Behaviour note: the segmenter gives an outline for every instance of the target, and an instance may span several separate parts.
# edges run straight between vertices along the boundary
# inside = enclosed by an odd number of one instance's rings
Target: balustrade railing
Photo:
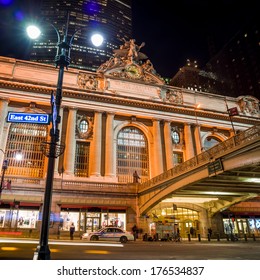
[[[130,193],[136,192],[136,185],[123,183],[105,183],[86,181],[62,179],[60,178],[54,178],[53,189],[58,191],[59,190],[83,191],[89,191],[116,192],[127,193],[132,192]],[[37,189],[44,188],[45,179],[26,178],[22,177],[12,176],[7,176],[6,179],[11,180],[12,184],[12,188],[23,189],[23,190],[28,189]],[[4,193],[11,190],[3,189]]]
[[[182,163],[177,165],[161,174],[139,185],[139,191],[153,186],[163,181],[173,177],[189,171],[197,167],[213,160],[224,154],[234,148],[238,148],[238,147],[249,143],[259,137],[260,137],[260,125],[256,125],[220,143],[209,149],[186,161]]]

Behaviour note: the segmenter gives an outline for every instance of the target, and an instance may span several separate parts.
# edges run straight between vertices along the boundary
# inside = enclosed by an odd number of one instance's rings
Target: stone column
[[[1,114],[0,123],[0,148],[4,151],[5,151],[6,135],[7,137],[6,133],[4,133],[5,120],[5,116],[7,116],[8,109],[8,105],[9,101],[6,99],[0,99],[0,110]],[[0,161],[1,165],[4,158],[4,155],[1,151],[0,154]]]
[[[185,160],[187,160],[193,157],[194,157],[194,152],[192,136],[191,129],[191,124],[185,123],[184,126],[184,137],[186,153],[185,154]]]
[[[200,154],[202,150],[201,136],[200,131],[200,125],[196,124],[195,126],[194,133],[196,148],[196,154]]]
[[[69,175],[72,176],[74,175],[75,155],[75,151],[76,147],[75,138],[76,119],[77,109],[75,108],[70,108],[69,110],[67,126],[66,135],[66,144],[64,158],[64,163],[65,175]]]
[[[153,159],[154,165],[154,173],[153,171],[154,176],[156,176],[162,173],[163,173],[163,167],[162,148],[162,143],[160,127],[160,121],[158,120],[153,120],[153,126],[154,144],[154,161]]]
[[[90,158],[91,158],[90,165],[90,176],[94,176],[99,177],[101,174],[101,154],[102,134],[102,112],[100,112],[96,111],[95,114],[94,118],[93,137],[93,142],[91,143]]]
[[[164,134],[165,146],[166,164],[166,168],[167,170],[173,168],[174,164],[173,163],[173,152],[172,147],[173,149],[171,134],[171,126],[169,121],[165,121],[164,124]]]
[[[106,124],[106,136],[105,155],[105,176],[108,177],[115,177],[115,170],[114,165],[115,167],[114,160],[114,125],[113,127],[114,119],[114,113],[107,113]]]

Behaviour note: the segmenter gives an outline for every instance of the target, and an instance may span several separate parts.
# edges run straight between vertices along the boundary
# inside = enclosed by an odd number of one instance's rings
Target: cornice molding
[[[179,114],[184,115],[193,116],[195,119],[195,114],[194,109],[191,105],[190,107],[183,105],[175,105],[171,104],[161,101],[155,101],[139,98],[128,97],[124,96],[116,95],[110,93],[98,91],[85,90],[79,89],[70,89],[67,87],[63,87],[63,97],[71,98],[75,98],[83,100],[87,100],[106,103],[107,104],[113,104],[132,107],[137,107],[141,109],[145,109]],[[28,91],[36,93],[46,94],[50,95],[53,90],[56,90],[56,86],[50,87],[51,86],[37,85],[28,84],[19,81],[17,82],[6,80],[0,79],[0,88],[13,89],[23,91]],[[229,115],[212,111],[200,110],[201,111],[196,111],[197,117],[201,117],[206,118],[226,121],[230,121]],[[250,118],[247,116],[237,116],[233,118],[234,123],[237,119],[241,123],[254,125],[260,123],[260,119],[258,122],[255,118]],[[9,100],[10,101],[12,97],[10,95]]]

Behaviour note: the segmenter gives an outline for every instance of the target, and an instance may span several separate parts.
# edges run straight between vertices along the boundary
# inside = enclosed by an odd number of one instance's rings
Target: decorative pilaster
[[[165,121],[164,124],[164,134],[165,146],[166,164],[166,169],[168,170],[172,168],[173,168],[174,164],[173,163],[173,154],[172,145],[171,130],[171,126],[169,121]]]
[[[70,108],[69,110],[67,126],[66,137],[66,144],[64,157],[64,161],[65,175],[74,175],[75,155],[75,135],[76,121],[76,117],[77,109],[73,108]]]
[[[160,121],[158,120],[153,120],[153,126],[154,144],[154,168],[154,172],[153,172],[155,176],[159,175],[159,174],[163,173],[163,169],[162,150],[162,144],[160,126]]]
[[[96,111],[95,114],[94,118],[93,137],[93,141],[91,145],[90,156],[91,160],[90,163],[90,176],[94,176],[99,177],[101,174],[101,153],[102,133],[102,112],[100,112]]]
[[[184,126],[184,136],[186,152],[185,155],[185,160],[189,160],[190,158],[194,157],[194,152],[192,136],[191,128],[191,124],[185,123]]]
[[[194,129],[194,133],[196,148],[196,154],[200,154],[202,150],[201,136],[200,131],[200,125],[196,124]]]
[[[114,153],[114,129],[113,125],[114,121],[114,114],[112,113],[107,113],[106,126],[106,136],[105,155],[105,176],[108,177],[114,177],[115,175]]]

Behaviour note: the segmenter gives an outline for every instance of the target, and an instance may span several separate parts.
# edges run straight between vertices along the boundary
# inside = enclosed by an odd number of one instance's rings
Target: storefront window
[[[39,211],[33,210],[11,209],[7,209],[9,210],[0,210],[0,227],[4,227],[17,228],[24,229],[28,228],[33,229],[31,228],[36,228],[37,220],[38,222]]]
[[[229,235],[232,234],[237,234],[238,232],[238,230],[236,224],[233,219],[227,218],[229,219],[223,219],[224,231],[224,233]]]
[[[116,226],[125,229],[126,227],[126,213],[102,212],[87,212],[74,211],[76,212],[61,211],[60,216],[60,229],[64,231],[69,231],[70,225],[74,223],[76,231],[91,232],[96,231],[102,227],[109,226]]]
[[[63,211],[61,212],[60,213],[60,226],[61,230],[68,231],[72,223],[74,223],[75,227],[75,230],[78,231],[79,229],[79,212],[67,212]]]
[[[21,210],[19,210],[17,226],[19,228],[36,228],[36,223],[38,219],[39,211]]]
[[[4,227],[5,220],[6,214],[5,216],[5,211],[4,210],[0,210],[0,227]]]
[[[124,213],[102,213],[101,219],[102,227],[109,226],[114,226],[122,228],[122,229],[126,229],[126,214]]]

